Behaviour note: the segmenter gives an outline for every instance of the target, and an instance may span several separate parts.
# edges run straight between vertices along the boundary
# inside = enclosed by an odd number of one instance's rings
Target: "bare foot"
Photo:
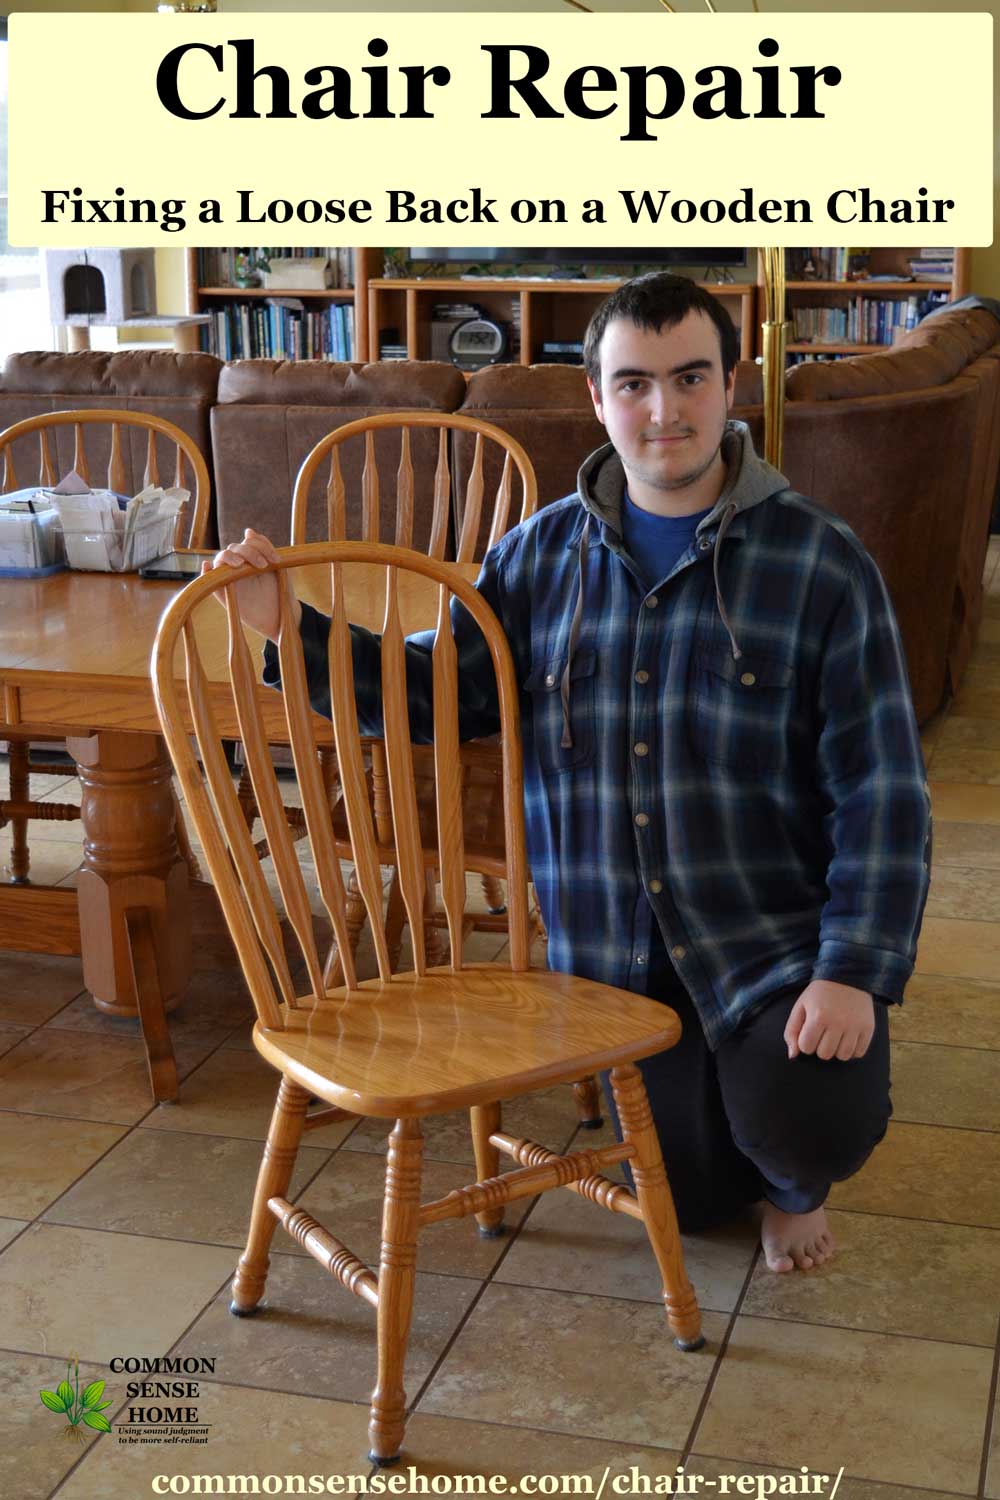
[[[821,1207],[807,1214],[793,1214],[784,1212],[765,1200],[759,1207],[761,1211],[761,1240],[768,1269],[781,1274],[796,1268],[807,1270],[823,1264],[832,1258],[836,1248],[835,1241],[828,1227],[825,1210]]]

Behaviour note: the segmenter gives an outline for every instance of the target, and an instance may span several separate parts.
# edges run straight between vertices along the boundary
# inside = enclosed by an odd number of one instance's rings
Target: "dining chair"
[[[677,1015],[658,1002],[582,978],[530,968],[522,763],[517,685],[509,645],[490,607],[456,569],[436,559],[377,543],[323,543],[281,549],[274,565],[280,603],[278,645],[284,717],[301,790],[307,838],[296,844],[285,820],[237,589],[254,568],[214,569],[182,590],[162,617],[151,669],[159,717],[257,1013],[252,1043],[281,1079],[253,1200],[247,1243],[233,1279],[231,1310],[240,1317],[255,1312],[264,1293],[272,1238],[278,1224],[330,1274],[376,1311],[377,1379],[370,1406],[369,1457],[382,1466],[398,1459],[407,1420],[404,1365],[413,1307],[418,1239],[425,1226],[475,1215],[482,1234],[500,1234],[506,1205],[560,1186],[643,1223],[659,1268],[667,1324],[683,1351],[703,1346],[699,1308],[686,1274],[674,1206],[637,1060],[674,1045],[681,1033]],[[463,962],[466,881],[460,794],[457,655],[453,629],[459,610],[466,610],[486,641],[495,674],[501,727],[502,779],[510,963]],[[384,565],[386,606],[381,648],[381,691],[394,846],[413,939],[413,971],[393,972],[383,919],[378,843],[367,787],[354,690],[351,640],[344,597],[345,571],[355,564]],[[380,1259],[377,1272],[287,1195],[302,1134],[321,1124],[359,1115],[385,1120],[388,1138]],[[375,943],[379,977],[359,982],[346,935],[346,892],[317,755],[316,720],[309,707],[302,645],[292,608],[294,570],[315,564],[329,565],[332,612],[328,651],[332,723],[356,869]],[[424,869],[406,691],[405,645],[399,618],[398,583],[402,574],[418,574],[436,599],[438,626],[432,655],[435,795],[442,894],[451,942],[448,965],[429,965],[423,939]],[[503,1131],[502,1101],[609,1068],[624,1139],[616,1145],[563,1154]],[[271,895],[241,812],[217,726],[222,703],[239,724],[284,906],[297,939],[308,978],[296,987]],[[421,1201],[422,1120],[468,1109],[478,1180],[431,1202]],[[197,611],[214,607],[224,601],[229,635],[227,681],[211,681],[201,653]],[[313,878],[343,954],[344,985],[326,986],[308,893]],[[629,1161],[635,1190],[608,1179],[605,1168]],[[309,883],[300,864],[304,843],[312,851]],[[501,1153],[514,1159],[514,1170],[499,1173]]]
[[[328,540],[348,540],[352,517],[363,541],[378,542],[389,526],[396,545],[420,550],[442,561],[451,553],[457,563],[477,562],[512,527],[536,513],[537,484],[533,466],[523,446],[502,429],[477,417],[428,411],[397,412],[374,414],[340,426],[317,442],[300,466],[292,493],[291,544],[306,542],[310,503],[320,487]],[[480,875],[487,909],[476,916],[475,929],[503,933],[507,930],[505,899],[501,883],[504,858],[497,747],[484,745],[478,757],[467,750],[463,757],[462,808],[467,869]],[[425,854],[425,941],[435,962],[443,956],[436,934],[447,925],[436,899],[434,809],[422,753],[418,751],[418,803]],[[601,1126],[600,1094],[595,1079],[582,1079],[575,1084],[578,1117],[589,1129]],[[377,826],[383,823],[387,784],[383,753],[377,745],[373,750],[370,784]],[[347,932],[355,952],[365,920],[365,908],[355,879],[348,886]],[[404,915],[395,878],[390,893],[390,954],[398,959]],[[321,759],[336,818],[336,752],[323,750]],[[343,467],[354,454],[354,472],[360,471],[360,507],[351,504]],[[243,813],[252,821],[255,813],[248,780],[241,781]],[[326,977],[332,982],[342,978],[335,946]],[[545,936],[537,905],[532,910],[535,933]],[[382,863],[393,864],[392,847],[382,847]]]
[[[187,464],[193,479],[192,501],[179,512],[172,543],[176,547],[203,547],[208,525],[211,487],[206,463],[193,438],[167,420],[147,412],[101,409],[46,412],[17,422],[0,433],[0,456],[4,462],[0,496],[26,486],[54,487],[62,477],[75,470],[83,480],[122,493],[132,488],[140,463],[143,467],[142,487],[160,483],[161,462],[166,476],[164,483],[186,488]],[[30,883],[29,820],[75,820],[80,818],[79,805],[32,800],[30,786],[31,774],[68,775],[65,764],[30,762],[30,743],[62,743],[51,737],[4,731],[8,746],[9,797],[0,801],[0,827],[11,825],[10,883]],[[182,850],[194,875],[198,870],[179,812],[176,825]],[[25,457],[25,441],[37,436],[37,461]]]

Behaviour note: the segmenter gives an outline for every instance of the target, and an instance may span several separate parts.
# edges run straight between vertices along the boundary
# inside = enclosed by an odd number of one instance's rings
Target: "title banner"
[[[621,245],[989,245],[992,241],[992,17],[983,14],[751,15],[586,15],[568,10],[564,15],[465,14],[13,15],[10,19],[10,240],[16,245],[265,244]]]

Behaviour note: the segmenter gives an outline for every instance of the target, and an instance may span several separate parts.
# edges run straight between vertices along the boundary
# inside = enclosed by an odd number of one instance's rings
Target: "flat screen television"
[[[643,249],[590,246],[586,248],[516,248],[512,249],[432,248],[411,248],[406,252],[412,262],[457,262],[511,264],[640,264],[735,267],[746,266],[748,253],[746,248],[719,248],[663,247]]]

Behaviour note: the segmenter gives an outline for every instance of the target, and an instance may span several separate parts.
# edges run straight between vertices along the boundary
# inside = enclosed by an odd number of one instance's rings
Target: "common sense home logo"
[[[81,1424],[100,1432],[111,1432],[110,1422],[102,1413],[112,1402],[102,1400],[105,1387],[105,1380],[95,1380],[80,1390],[78,1360],[72,1356],[67,1365],[66,1378],[60,1382],[55,1391],[41,1389],[39,1393],[42,1404],[51,1411],[65,1416],[68,1425],[62,1430],[65,1437],[83,1442],[84,1438]]]

